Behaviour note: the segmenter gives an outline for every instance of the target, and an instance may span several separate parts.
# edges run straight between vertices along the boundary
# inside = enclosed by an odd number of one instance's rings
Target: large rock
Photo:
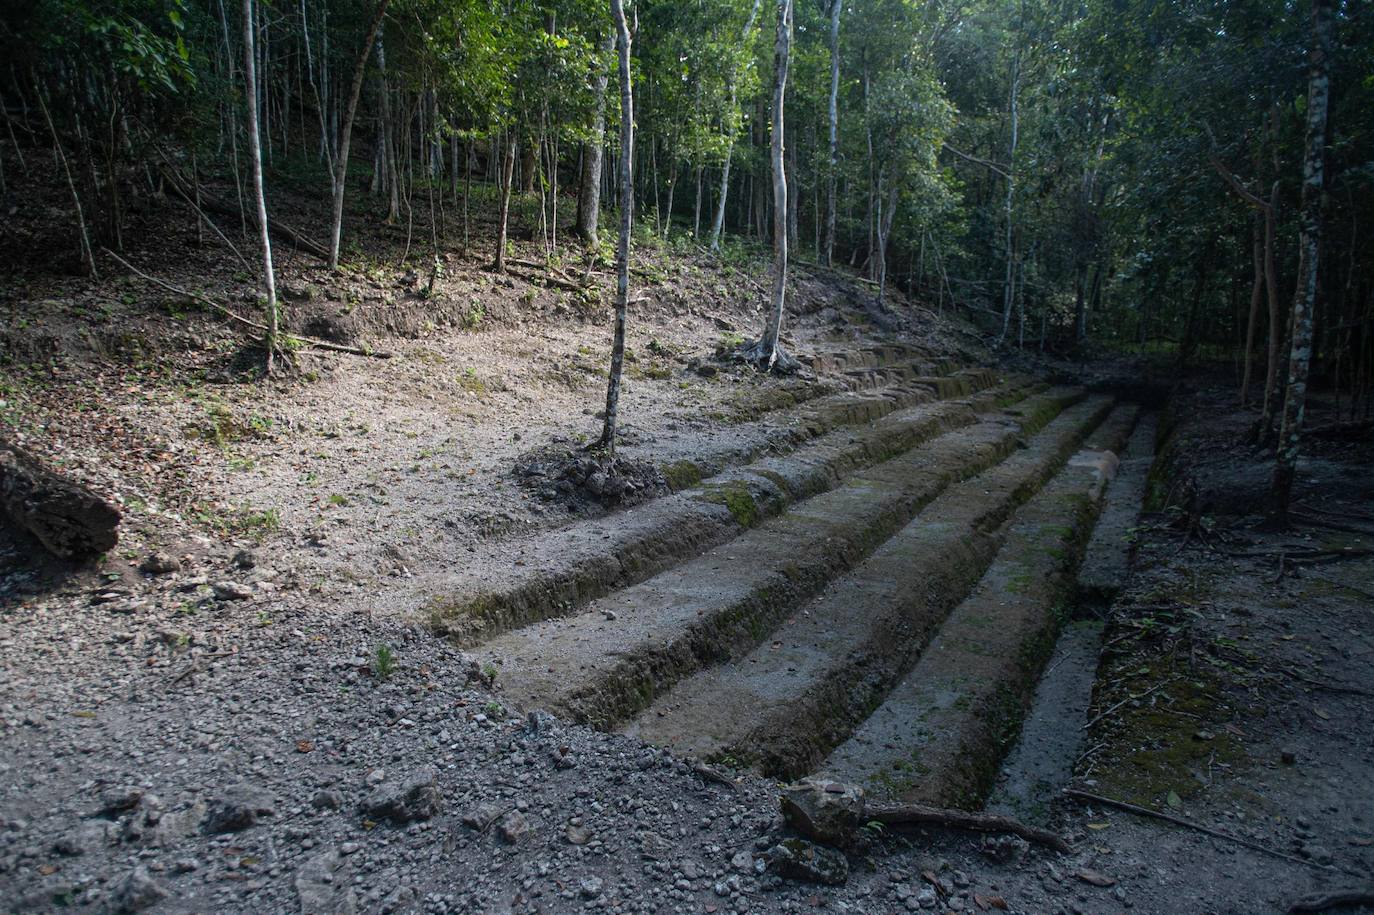
[[[833,781],[807,779],[783,788],[780,801],[783,814],[789,826],[806,837],[825,844],[843,847],[851,846],[863,821],[865,802],[862,788]]]
[[[430,819],[438,813],[442,806],[442,795],[437,783],[438,771],[432,767],[425,767],[403,781],[393,785],[382,784],[364,801],[362,808],[364,813],[376,819],[386,819],[398,824]]]
[[[118,509],[82,484],[48,468],[23,449],[0,439],[0,514],[8,515],[10,521],[32,533],[43,546],[62,559],[79,560],[106,552],[117,543],[121,515]]]
[[[211,810],[205,822],[206,831],[210,833],[221,833],[242,831],[256,825],[261,817],[274,815],[276,802],[270,793],[252,786],[241,784],[227,790]]]
[[[138,866],[115,885],[110,900],[110,908],[117,913],[134,913],[150,908],[168,897],[170,893],[166,888],[153,879],[146,867]]]
[[[295,876],[294,883],[302,915],[353,915],[357,910],[357,900],[352,888],[347,867],[339,851],[331,849],[306,861]]]
[[[769,869],[783,877],[806,882],[830,885],[841,885],[846,882],[849,872],[848,859],[839,850],[798,838],[791,838],[783,841],[769,851],[767,855]]]

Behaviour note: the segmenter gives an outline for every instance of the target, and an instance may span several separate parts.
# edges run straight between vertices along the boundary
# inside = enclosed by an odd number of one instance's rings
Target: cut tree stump
[[[83,559],[105,552],[117,544],[120,511],[81,484],[68,479],[45,467],[35,458],[16,446],[0,439],[0,510],[15,526],[31,533],[51,552],[64,559]]]

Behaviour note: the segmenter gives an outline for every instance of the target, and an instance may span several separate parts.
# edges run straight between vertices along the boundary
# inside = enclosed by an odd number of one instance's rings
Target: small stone
[[[923,886],[912,898],[916,901],[920,908],[925,909],[935,908],[938,904],[938,895],[932,887],[927,886]]]
[[[503,841],[509,844],[516,844],[531,832],[531,827],[526,817],[520,811],[511,811],[501,821],[499,827],[499,833]]]
[[[114,819],[137,806],[145,794],[144,789],[134,786],[123,786],[111,789],[102,794],[99,804],[92,816]]]
[[[205,830],[211,834],[242,831],[256,825],[260,817],[273,815],[275,811],[275,802],[271,794],[248,785],[241,784],[230,788],[210,812],[205,824]]]
[[[210,585],[214,596],[218,601],[232,601],[243,600],[251,598],[253,593],[251,588],[243,584],[227,580],[214,582]]]
[[[784,877],[806,882],[830,885],[842,885],[847,881],[849,870],[848,862],[843,853],[833,848],[797,838],[790,838],[780,843],[768,853],[769,869]]]
[[[568,842],[573,845],[578,846],[586,845],[590,840],[591,836],[589,830],[581,826],[569,825],[565,833],[565,837]]]
[[[400,824],[430,819],[438,813],[442,806],[442,795],[437,783],[438,771],[432,767],[425,767],[395,786],[380,786],[362,805],[364,812],[371,817],[390,820],[395,823]]]
[[[600,896],[603,890],[604,882],[601,877],[593,876],[582,878],[579,884],[579,889],[582,896],[586,899],[594,899]]]
[[[163,575],[181,570],[181,562],[166,552],[156,551],[147,556],[140,564],[139,570],[145,574],[152,575]]]
[[[343,805],[344,799],[339,791],[331,789],[321,789],[311,799],[311,806],[316,809],[323,810],[339,810]]]
[[[110,903],[113,911],[121,913],[134,913],[152,907],[170,896],[170,891],[153,879],[146,867],[140,865],[117,883],[111,895]]]
[[[467,811],[462,815],[461,819],[464,824],[479,831],[484,831],[504,813],[506,809],[492,803],[484,803]]]
[[[740,874],[748,874],[752,872],[754,868],[754,857],[747,849],[736,853],[731,860],[731,867]]]

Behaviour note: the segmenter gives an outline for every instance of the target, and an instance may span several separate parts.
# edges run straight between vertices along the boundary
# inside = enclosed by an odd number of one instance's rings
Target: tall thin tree
[[[1324,186],[1324,153],[1330,89],[1330,0],[1313,0],[1311,9],[1312,41],[1309,58],[1306,140],[1300,222],[1301,231],[1299,280],[1294,299],[1292,321],[1292,339],[1282,425],[1273,480],[1274,517],[1279,524],[1286,524],[1300,446],[1313,341],[1313,317],[1319,277],[1319,244],[1322,226],[1321,200]]]
[[[773,236],[774,258],[770,308],[763,334],[753,355],[762,369],[771,369],[779,361],[780,351],[778,342],[785,304],[788,258],[787,216],[788,212],[788,190],[785,169],[785,138],[784,115],[786,86],[789,68],[793,10],[793,0],[780,0],[775,47],[775,76],[773,92],[770,155],[772,170],[773,200]]]
[[[328,266],[332,270],[338,267],[347,173],[352,130],[360,96],[368,58],[386,12],[390,0],[379,0],[373,19],[370,23],[356,61],[338,144],[338,151],[333,170],[333,207]]]
[[[838,101],[840,68],[839,45],[840,14],[844,0],[830,0],[830,22],[829,39],[830,61],[830,85],[828,105],[828,139],[829,147],[824,237],[821,255],[822,264],[827,267],[832,265],[836,231],[836,202],[838,159]]]
[[[722,170],[719,196],[711,233],[710,250],[718,251],[723,229],[734,145],[737,132],[732,121],[725,140],[725,154]],[[747,54],[749,40],[762,0],[753,0],[750,13],[741,33],[741,52]],[[728,78],[728,115],[732,118],[736,115],[737,95],[738,69],[733,69]]]
[[[620,214],[616,261],[617,270],[614,333],[602,436],[599,445],[605,449],[610,457],[614,457],[620,391],[624,357],[629,290],[630,249],[633,214],[633,174],[632,167],[634,151],[633,90],[631,76],[631,36],[627,22],[623,0],[611,0],[611,9],[616,29],[619,52],[619,78],[621,102],[621,124],[619,180],[623,193],[620,199]]]
[[[584,146],[582,161],[576,218],[576,232],[588,247],[594,249],[598,242],[600,195],[602,179],[605,126],[605,98],[609,75],[605,67],[605,56],[616,48],[616,32],[608,29],[602,40],[593,82],[595,101],[591,139]]]
[[[271,374],[278,345],[278,323],[275,281],[268,219],[265,201],[258,107],[258,93],[255,54],[255,25],[252,0],[243,0],[245,80],[246,84],[248,142],[252,176],[253,194],[263,261],[267,329],[264,344],[266,352],[266,371]]]

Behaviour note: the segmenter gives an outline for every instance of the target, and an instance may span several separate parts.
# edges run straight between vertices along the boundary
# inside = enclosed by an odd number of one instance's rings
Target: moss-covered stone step
[[[851,476],[843,485],[794,505],[784,514],[692,560],[594,602],[579,616],[535,625],[494,638],[477,652],[483,660],[496,664],[508,698],[522,708],[543,708],[601,728],[611,728],[638,712],[678,681],[705,666],[748,652],[793,609],[863,559],[949,486],[998,464],[1016,451],[1024,437],[1050,425],[1053,438],[1077,441],[1101,420],[1109,402],[1103,397],[1072,407],[1083,398],[1083,391],[1061,387],[1018,404],[1019,416],[1002,416],[947,433],[893,459]]]
[[[746,655],[704,670],[677,685],[627,725],[625,732],[684,754],[757,767],[766,775],[791,779],[810,771],[864,719],[915,660],[938,624],[976,585],[1002,541],[1002,520],[1061,468],[1082,443],[1090,428],[1082,425],[1077,438],[1051,426],[998,466],[948,489],[862,563],[790,615],[768,640]],[[1108,438],[1126,413],[1119,411],[1107,425]]]
[[[1147,483],[1154,458],[1157,418],[1153,415],[1140,420],[1127,446],[1118,472],[1107,493],[1106,502],[1087,547],[1077,580],[1080,599],[1108,604],[1120,593],[1129,574],[1134,529],[1138,523],[1143,505]]]
[[[465,646],[530,623],[571,613],[591,600],[654,574],[729,540],[800,499],[828,490],[854,471],[892,457],[940,433],[974,423],[978,415],[1016,403],[1038,386],[1018,379],[960,400],[924,404],[891,414],[861,428],[838,430],[787,456],[771,457],[718,475],[676,493],[608,518],[594,519],[549,532],[522,543],[498,545],[504,556],[516,555],[521,564],[501,563],[502,572],[465,575],[458,572],[429,587],[439,592],[425,603],[423,613],[431,629]]]
[[[1115,454],[1123,448],[1137,413],[1132,406],[1119,409],[1079,454],[1017,513],[996,556],[972,593],[951,612],[913,667],[857,729],[825,759],[818,770],[827,777],[862,785],[874,796],[975,809],[990,787],[1003,755],[1015,735],[1035,683],[1056,636],[1062,602],[1071,592],[1074,572],[1117,463]]]

